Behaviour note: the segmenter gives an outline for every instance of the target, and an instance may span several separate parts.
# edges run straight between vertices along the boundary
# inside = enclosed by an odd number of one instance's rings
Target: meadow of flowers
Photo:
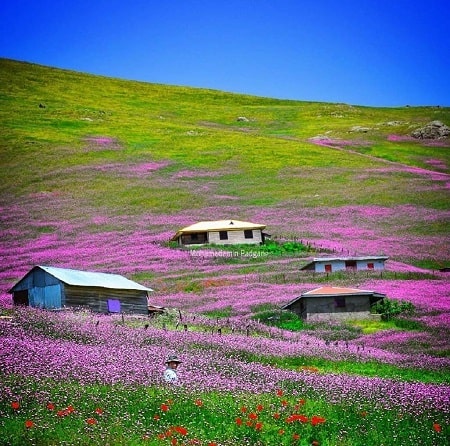
[[[450,259],[448,141],[418,142],[404,134],[428,119],[447,119],[448,109],[411,108],[383,110],[337,104],[310,104],[109,80],[0,60],[0,102],[2,116],[0,214],[0,445],[188,445],[221,446],[300,445],[305,446],[444,445],[450,435],[450,276],[440,270]],[[121,274],[153,289],[152,302],[167,308],[167,314],[156,317],[92,314],[81,308],[54,312],[13,306],[8,290],[36,264]],[[302,293],[325,284],[369,289],[414,305],[416,311],[390,321],[306,324],[299,330],[288,330],[261,320],[264,311],[283,316],[279,308]],[[275,242],[299,242],[305,250],[256,256],[243,251],[232,257],[219,255],[218,248],[190,251],[169,245],[170,238],[178,229],[198,221],[228,218],[264,223]],[[389,256],[385,271],[321,275],[299,270],[311,257],[323,255],[382,255]],[[179,385],[170,386],[161,381],[166,356],[174,353],[182,358]],[[355,125],[376,129],[360,138],[351,130]],[[44,109],[36,108],[43,96],[59,98]],[[244,126],[234,116],[251,116]]]

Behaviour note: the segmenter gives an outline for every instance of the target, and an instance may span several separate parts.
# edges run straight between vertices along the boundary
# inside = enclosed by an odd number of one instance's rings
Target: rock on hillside
[[[423,127],[416,130],[411,133],[411,136],[418,139],[440,139],[445,138],[450,136],[450,127],[449,127],[440,121],[436,120],[429,123]]]

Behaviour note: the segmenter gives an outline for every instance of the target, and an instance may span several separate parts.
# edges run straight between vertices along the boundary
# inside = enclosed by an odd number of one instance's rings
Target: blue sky
[[[450,106],[450,2],[446,0],[429,0],[425,3],[402,0],[323,0],[143,0],[139,1],[99,0],[2,0],[0,7],[2,22],[0,30],[0,57],[8,58],[113,77],[166,84],[208,88],[268,97],[374,106],[435,105]]]

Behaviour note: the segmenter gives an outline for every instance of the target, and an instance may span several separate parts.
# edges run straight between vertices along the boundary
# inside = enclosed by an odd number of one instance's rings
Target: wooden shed
[[[386,295],[372,291],[338,287],[326,286],[302,293],[301,295],[282,307],[282,309],[293,311],[304,320],[355,319],[363,319],[370,318],[370,309],[372,305],[386,297]]]
[[[183,246],[190,245],[196,245],[215,244],[220,245],[249,244],[262,244],[267,234],[262,233],[266,225],[236,220],[220,220],[216,221],[205,221],[194,224],[181,229],[171,238],[171,241],[177,241],[179,245]]]
[[[9,291],[13,297],[13,304],[18,305],[23,305],[46,309],[61,309],[67,307],[86,307],[95,312],[104,313],[113,313],[148,314],[148,296],[153,290],[119,275],[104,273],[83,271],[46,266],[35,266],[18,282]]]
[[[348,257],[333,257],[315,258],[300,269],[303,270],[328,273],[339,271],[357,271],[366,270],[380,271],[384,270],[385,261],[389,258],[386,256],[352,256]]]

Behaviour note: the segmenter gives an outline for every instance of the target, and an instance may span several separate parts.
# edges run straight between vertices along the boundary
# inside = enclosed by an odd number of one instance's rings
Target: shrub
[[[373,312],[381,315],[382,320],[390,320],[395,317],[401,315],[412,315],[415,311],[415,306],[411,303],[406,301],[384,298],[383,300],[376,303],[372,308]]]

